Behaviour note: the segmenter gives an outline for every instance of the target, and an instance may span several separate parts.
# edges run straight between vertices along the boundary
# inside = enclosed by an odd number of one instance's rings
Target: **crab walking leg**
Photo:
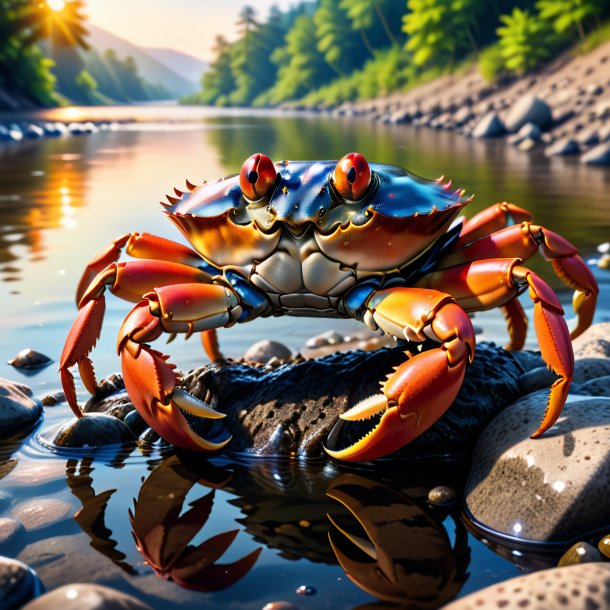
[[[454,244],[454,250],[460,249],[466,245],[474,241],[512,225],[532,220],[532,215],[526,210],[508,202],[502,202],[489,207],[483,210],[471,218],[466,220],[463,224],[458,241]]]
[[[430,288],[441,286],[452,293],[458,303],[468,312],[484,310],[512,303],[519,292],[525,288],[529,288],[529,295],[534,304],[534,324],[542,356],[546,363],[560,378],[552,385],[546,412],[538,430],[531,436],[536,437],[552,426],[559,416],[565,402],[574,371],[573,352],[568,328],[563,315],[563,310],[554,292],[541,278],[530,270],[519,265],[521,259],[491,259],[467,263],[430,274],[421,280],[418,285]]]
[[[493,258],[518,258],[525,262],[541,247],[545,256],[551,260],[555,273],[566,285],[575,290],[573,301],[574,310],[578,317],[577,327],[571,333],[572,340],[581,334],[592,324],[599,290],[595,278],[585,262],[578,254],[576,247],[559,235],[541,226],[525,222],[491,234],[454,251],[440,261],[438,268],[442,269],[472,261]]]
[[[157,285],[196,282],[210,283],[211,277],[207,273],[189,266],[163,261],[134,261],[123,263],[112,263],[96,276],[80,300],[78,314],[69,332],[60,360],[60,376],[67,401],[76,417],[83,416],[77,401],[73,375],[69,369],[77,363],[82,381],[88,391],[93,395],[98,387],[92,363],[88,356],[98,339],[101,331],[105,308],[105,300],[104,293],[107,288],[114,294],[127,300],[137,302]]]
[[[226,416],[179,387],[174,365],[167,362],[168,357],[153,349],[147,342],[157,339],[163,332],[192,332],[233,325],[241,313],[238,297],[230,290],[221,285],[183,284],[154,289],[146,295],[127,317],[120,330],[116,347],[121,358],[123,375],[126,389],[136,408],[147,424],[165,439],[176,446],[194,450],[215,451],[227,444],[231,439],[218,443],[208,441],[193,431],[184,414],[186,412],[199,417],[217,419]]]
[[[527,317],[519,300],[515,297],[504,304],[501,307],[506,323],[509,336],[509,340],[504,349],[512,351],[522,350],[524,346],[527,333],[528,321]]]
[[[418,437],[442,416],[454,400],[462,384],[467,363],[474,357],[475,339],[470,319],[450,295],[434,290],[411,288],[392,288],[375,292],[368,302],[365,318],[392,337],[421,342],[431,339],[439,343],[439,347],[417,354],[398,367],[383,385],[382,394],[371,396],[340,416],[347,420],[360,420],[382,412],[380,424],[365,437],[349,447],[338,451],[326,450],[332,457],[347,461],[367,461],[392,453]]]
[[[112,241],[106,248],[89,262],[79,282],[76,294],[77,306],[90,284],[97,275],[112,263],[116,263],[119,259],[123,250],[130,256],[136,258],[170,262],[196,267],[201,265],[205,262],[194,250],[170,240],[146,233],[133,232],[121,236]]]

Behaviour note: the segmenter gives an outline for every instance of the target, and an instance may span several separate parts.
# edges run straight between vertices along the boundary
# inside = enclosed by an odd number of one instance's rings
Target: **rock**
[[[581,161],[586,164],[593,165],[604,165],[602,166],[610,165],[610,142],[605,142],[598,145],[583,155]]]
[[[66,399],[64,392],[59,391],[53,393],[47,394],[41,398],[42,405],[46,407],[54,406],[65,401]]]
[[[599,550],[592,545],[586,542],[578,542],[571,547],[563,554],[558,563],[558,567],[564,567],[572,565],[588,563],[599,562],[603,560],[603,558]]]
[[[25,529],[22,524],[10,518],[2,517],[0,520],[0,548],[7,546],[16,540],[21,535],[24,533]]]
[[[11,487],[21,489],[43,486],[65,480],[66,474],[66,466],[65,461],[59,460],[52,460],[49,458],[44,463],[40,464],[29,462],[22,462],[16,470],[11,474],[10,483]]]
[[[610,322],[602,322],[589,327],[584,333],[573,341],[574,356],[576,360],[587,358],[610,358]]]
[[[40,595],[45,590],[34,571],[25,564],[20,561],[0,556],[0,607],[3,610],[16,610],[32,599]]]
[[[28,348],[27,348],[18,353],[13,359],[8,361],[8,364],[16,368],[31,369],[39,368],[47,366],[54,361],[42,353]]]
[[[592,379],[581,384],[578,391],[579,394],[585,394],[591,396],[603,396],[610,397],[610,374],[596,379]]]
[[[545,149],[545,155],[550,156],[565,156],[578,154],[580,150],[578,143],[573,139],[565,137],[558,140]]]
[[[307,585],[300,585],[295,591],[296,594],[306,596],[311,596],[316,595],[317,591],[314,587]]]
[[[518,131],[516,135],[519,139],[519,141],[530,139],[536,142],[540,140],[542,133],[540,128],[534,123],[529,122],[522,126]]]
[[[135,442],[135,438],[128,426],[123,422],[115,417],[101,413],[89,413],[80,418],[73,418],[67,422],[54,427],[42,433],[40,438],[51,445],[61,447],[99,447],[123,444]]]
[[[481,435],[472,460],[473,465],[465,489],[465,503],[475,522],[502,535],[541,542],[570,542],[610,523],[610,504],[606,501],[610,478],[610,399],[578,396],[569,396],[561,417],[552,429],[538,439],[529,438],[542,419],[547,403],[547,392],[527,395],[497,416]]]
[[[24,133],[25,137],[32,139],[38,139],[44,137],[45,133],[43,129],[39,126],[35,124],[30,124],[25,128]]]
[[[247,349],[243,356],[243,360],[247,362],[254,362],[264,364],[273,358],[276,357],[281,360],[290,360],[292,356],[291,350],[286,346],[279,342],[267,340],[263,340],[254,344]]]
[[[137,411],[135,409],[127,414],[124,419],[124,422],[135,436],[137,437],[148,428],[148,425]]]
[[[579,358],[575,363],[574,382],[580,384],[606,376],[610,375],[610,359],[606,358]]]
[[[580,145],[587,147],[593,146],[598,144],[600,140],[598,128],[594,126],[583,130],[579,132],[576,138]]]
[[[498,115],[495,111],[490,111],[479,121],[472,132],[472,136],[476,138],[491,138],[500,136],[506,134],[506,129]]]
[[[598,550],[606,557],[610,559],[610,536],[605,536],[599,541],[598,546]]]
[[[69,517],[73,512],[72,506],[67,502],[63,500],[52,498],[36,498],[36,499],[24,501],[15,506],[11,512],[12,517],[23,525],[27,531],[32,531],[53,525]]]
[[[24,391],[25,386],[0,378],[0,437],[5,436],[12,436],[18,433],[23,433],[28,431],[37,423],[41,416],[42,412],[42,406],[39,401],[31,397],[31,390]]]
[[[599,244],[596,248],[598,252],[603,253],[610,253],[610,242],[606,242]]]
[[[604,87],[598,83],[591,83],[586,88],[586,92],[590,95],[592,95],[596,96],[602,94],[604,90]]]
[[[23,132],[19,126],[15,124],[12,124],[9,128],[8,135],[9,133],[9,139],[15,141],[20,141],[22,140],[24,136]]]
[[[525,124],[532,123],[544,130],[552,121],[552,114],[550,106],[545,102],[534,95],[526,95],[518,99],[513,105],[505,119],[505,123],[506,129],[510,132],[518,132]]]
[[[345,337],[340,333],[336,331],[328,331],[321,334],[311,338],[306,341],[305,348],[315,348],[323,346],[332,345],[336,345],[341,343],[345,341]]]
[[[394,124],[403,124],[409,122],[410,118],[410,113],[406,110],[402,109],[394,112],[390,115],[389,119],[389,123]]]
[[[602,256],[598,259],[597,264],[598,268],[603,269],[610,269],[610,254],[602,254]]]
[[[134,597],[108,587],[95,584],[88,584],[76,583],[63,586],[44,595],[24,606],[22,610],[152,610],[150,606],[140,601]]]
[[[453,489],[447,486],[437,486],[430,490],[428,494],[428,500],[432,505],[444,507],[451,506],[455,504],[457,500],[457,494]]]
[[[554,383],[557,377],[554,373],[545,366],[540,366],[527,372],[519,378],[519,382],[520,394],[525,395],[545,388],[549,388],[552,383]]]
[[[462,106],[453,116],[453,120],[456,127],[462,127],[472,119],[474,115],[470,106]]]
[[[544,570],[513,578],[472,593],[442,608],[445,610],[524,610],[594,610],[608,610],[610,606],[610,564],[596,563]]]
[[[274,601],[268,603],[263,606],[262,610],[300,610],[299,606],[289,602],[283,601]]]
[[[531,138],[527,138],[522,141],[518,144],[518,149],[525,152],[532,150],[537,147],[538,143],[537,141]]]

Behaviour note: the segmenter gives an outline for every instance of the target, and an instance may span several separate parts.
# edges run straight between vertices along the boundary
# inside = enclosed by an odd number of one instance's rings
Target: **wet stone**
[[[25,564],[20,561],[0,556],[0,607],[3,610],[16,610],[29,601],[41,594],[45,590],[34,571]]]
[[[135,436],[138,436],[148,428],[147,424],[138,412],[135,409],[126,415],[123,421]]]
[[[42,406],[39,401],[31,397],[31,390],[24,386],[4,379],[0,379],[0,437],[5,436],[12,436],[16,434],[29,431],[38,421],[42,413]]]
[[[27,531],[32,531],[53,525],[67,518],[74,512],[72,506],[67,502],[63,500],[52,498],[39,498],[25,501],[15,506],[11,512],[12,517],[23,525]]]
[[[27,348],[20,352],[12,359],[7,362],[15,368],[32,369],[41,368],[47,366],[53,362],[53,360],[47,356],[35,350]]]
[[[603,555],[609,559],[610,559],[610,535],[604,537],[599,541],[598,545],[598,549]]]
[[[456,492],[451,488],[447,486],[437,486],[430,490],[428,497],[428,501],[433,505],[443,507],[450,506],[456,503],[457,497]]]
[[[243,356],[243,360],[247,362],[266,364],[267,363],[274,358],[281,360],[290,360],[292,356],[291,350],[285,345],[279,342],[267,340],[263,340],[254,344],[247,349]]]
[[[52,591],[27,604],[22,610],[151,610],[150,606],[140,601],[134,597],[108,587],[95,584],[86,584],[76,583],[66,585]]]
[[[19,536],[23,534],[25,530],[22,524],[10,518],[2,517],[0,520],[0,548],[7,546],[16,540]]]
[[[602,561],[602,556],[598,549],[592,545],[586,542],[578,542],[571,547],[563,554],[558,563],[559,568],[572,565]]]
[[[610,564],[602,563],[590,563],[540,571],[513,578],[472,593],[442,608],[445,610],[499,610],[521,610],[530,608],[536,610],[608,610],[610,595]]]
[[[65,479],[66,467],[65,462],[58,460],[50,460],[41,464],[22,462],[16,470],[11,475],[9,483],[11,487],[18,488],[29,488],[54,483]]]
[[[54,406],[65,401],[66,400],[65,395],[62,391],[47,394],[41,398],[42,406],[49,407]]]
[[[90,413],[80,418],[73,418],[67,422],[44,433],[41,437],[47,442],[55,446],[76,448],[85,447],[101,447],[135,442],[135,437],[127,425],[115,417],[101,413]]]

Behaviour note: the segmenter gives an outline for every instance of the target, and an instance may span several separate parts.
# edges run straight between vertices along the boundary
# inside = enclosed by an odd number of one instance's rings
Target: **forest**
[[[318,0],[302,3],[285,12],[273,7],[265,21],[261,20],[253,6],[244,6],[237,21],[239,36],[233,43],[217,35],[214,48],[215,60],[203,76],[201,92],[183,99],[183,103],[213,104],[219,106],[274,106],[287,103],[306,106],[330,106],[350,100],[368,99],[408,88],[444,73],[457,71],[476,62],[484,77],[490,81],[527,73],[569,48],[582,53],[610,37],[610,2],[606,0],[407,0]]]
[[[88,44],[84,1],[80,0],[48,0],[44,2],[29,0],[0,0],[0,108],[21,105],[56,106],[70,103],[87,104],[100,104],[141,101],[153,99],[167,99],[171,96],[163,87],[146,82],[139,74],[137,66],[131,57],[119,58],[111,48],[100,54]]]

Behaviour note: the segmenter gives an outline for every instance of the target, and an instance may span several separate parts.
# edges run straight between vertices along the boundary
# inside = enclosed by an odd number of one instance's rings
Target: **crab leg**
[[[367,461],[392,453],[418,437],[441,417],[455,399],[462,383],[467,364],[474,357],[475,339],[470,319],[451,296],[435,290],[412,288],[391,288],[375,292],[368,302],[365,317],[369,324],[376,326],[395,338],[422,342],[431,339],[439,343],[439,347],[417,354],[398,367],[383,385],[381,394],[372,396],[341,415],[345,420],[361,420],[382,412],[381,420],[376,428],[350,447],[336,451],[326,450],[333,458],[349,461]]]
[[[595,278],[585,262],[577,253],[575,246],[557,234],[540,226],[523,221],[523,223],[506,228],[471,243],[443,258],[439,265],[441,269],[476,260],[492,258],[518,258],[525,262],[541,247],[546,257],[551,260],[555,273],[566,285],[575,290],[573,301],[574,310],[578,317],[577,325],[570,336],[574,339],[590,326],[592,322],[599,290]]]
[[[554,292],[539,276],[528,269],[519,265],[521,259],[491,259],[476,261],[429,274],[418,285],[430,288],[442,286],[454,296],[457,302],[468,312],[479,311],[513,303],[517,294],[525,288],[529,288],[529,295],[534,304],[534,324],[542,356],[546,363],[560,378],[551,387],[548,405],[543,420],[538,429],[532,436],[536,437],[552,426],[559,416],[565,402],[573,375],[574,367],[573,353],[568,329],[563,316],[563,310]]]
[[[151,348],[147,342],[155,340],[163,331],[188,333],[231,325],[241,313],[238,299],[232,291],[220,285],[200,284],[179,284],[156,289],[146,295],[127,317],[119,332],[117,349],[121,357],[123,374],[126,389],[136,408],[147,424],[166,440],[177,446],[189,449],[212,451],[218,450],[228,443],[230,439],[217,443],[205,439],[193,431],[184,413],[215,420],[226,416],[179,387],[174,365],[167,363],[167,356]]]
[[[111,263],[94,278],[80,300],[79,312],[69,332],[60,360],[60,375],[67,401],[76,417],[82,416],[82,412],[77,402],[74,380],[69,368],[78,363],[82,380],[86,388],[92,395],[98,387],[91,361],[88,357],[99,337],[102,325],[105,308],[104,292],[108,286],[111,292],[127,300],[136,301],[159,284],[194,282],[209,282],[211,278],[207,273],[189,266],[163,261],[134,261],[125,263]]]

